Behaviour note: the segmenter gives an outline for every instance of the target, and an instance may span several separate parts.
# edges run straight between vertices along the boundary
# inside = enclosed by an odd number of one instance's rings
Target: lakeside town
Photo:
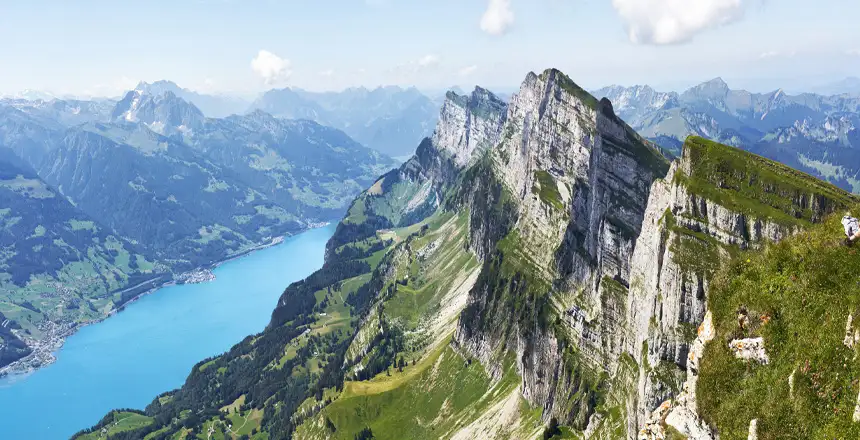
[[[174,279],[176,284],[196,284],[214,281],[216,278],[215,274],[210,269],[200,269],[178,275]]]

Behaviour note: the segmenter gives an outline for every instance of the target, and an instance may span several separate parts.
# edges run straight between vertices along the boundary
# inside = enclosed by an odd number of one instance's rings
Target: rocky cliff
[[[516,352],[517,368],[523,379],[523,396],[543,410],[547,420],[554,417],[585,430],[591,419],[604,388],[602,374],[615,369],[625,344],[622,323],[625,312],[623,297],[630,280],[630,257],[639,233],[652,182],[665,174],[669,163],[616,116],[609,101],[597,101],[560,72],[551,69],[540,75],[529,74],[519,93],[512,98],[501,143],[491,151],[485,172],[498,182],[507,211],[516,211],[516,220],[507,224],[507,230],[483,226],[480,220],[499,216],[482,216],[481,211],[494,208],[479,197],[480,191],[474,191],[470,206],[472,234],[500,239],[493,245],[478,246],[475,251],[484,258],[484,272],[472,292],[455,336],[458,345],[490,366],[500,349]]]

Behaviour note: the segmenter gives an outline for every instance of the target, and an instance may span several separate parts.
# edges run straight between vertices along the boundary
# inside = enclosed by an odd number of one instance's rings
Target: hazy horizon
[[[418,7],[401,0],[336,1],[326,5],[291,2],[211,0],[111,4],[89,0],[69,4],[58,0],[37,0],[0,7],[0,38],[16,43],[0,46],[0,63],[9,67],[0,72],[0,95],[13,95],[25,89],[75,96],[118,96],[141,81],[169,80],[200,93],[252,96],[272,88],[295,87],[313,91],[329,91],[361,86],[372,88],[381,85],[417,86],[420,90],[440,90],[455,84],[467,89],[476,83],[491,89],[517,88],[527,72],[557,67],[589,90],[613,84],[627,85],[648,84],[660,90],[678,90],[720,76],[732,87],[758,91],[812,89],[856,74],[860,69],[860,30],[850,18],[860,13],[860,5],[837,0],[766,2],[759,0],[701,0],[694,7],[673,1],[607,0],[595,2],[488,0],[469,2],[443,0]]]

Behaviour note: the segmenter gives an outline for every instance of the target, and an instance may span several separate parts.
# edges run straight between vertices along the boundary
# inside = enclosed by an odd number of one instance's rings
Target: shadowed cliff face
[[[652,181],[665,175],[669,163],[613,114],[610,102],[598,102],[558,71],[550,70],[540,75],[529,74],[519,93],[512,99],[500,144],[493,149],[477,178],[470,206],[474,249],[484,260],[484,268],[462,316],[456,338],[458,344],[490,366],[500,345],[517,353],[517,367],[523,378],[523,394],[529,401],[546,409],[545,418],[556,417],[585,430],[605,387],[601,373],[615,369],[622,349],[623,335],[616,331],[624,316],[624,305],[617,293],[629,286],[629,258],[639,232]],[[492,187],[488,180],[500,188],[500,195],[487,198],[479,188]],[[516,213],[512,222],[492,221],[506,217],[489,213],[495,210]]]

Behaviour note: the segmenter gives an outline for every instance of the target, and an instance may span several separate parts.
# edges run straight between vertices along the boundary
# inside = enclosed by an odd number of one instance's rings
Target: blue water
[[[261,331],[267,323],[278,298],[289,283],[303,278],[322,266],[325,243],[335,230],[330,226],[295,236],[276,246],[255,252],[215,268],[216,280],[208,283],[165,287],[136,301],[120,313],[102,322],[85,327],[69,338],[58,352],[56,362],[29,375],[0,379],[0,440],[39,440],[66,439],[79,430],[93,425],[111,408],[144,408],[158,394],[181,386],[193,365],[204,358],[224,352],[248,335]]]

